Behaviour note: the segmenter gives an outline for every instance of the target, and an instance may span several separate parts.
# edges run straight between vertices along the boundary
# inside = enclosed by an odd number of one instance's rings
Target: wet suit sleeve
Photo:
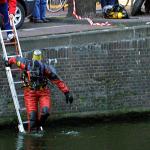
[[[26,59],[22,57],[11,57],[13,58],[9,58],[8,62],[10,65],[14,64],[19,68],[22,70],[26,68]]]
[[[47,78],[60,89],[60,92],[61,90],[64,94],[69,92],[69,88],[68,87],[64,82],[65,81],[63,81],[58,77],[56,73],[53,72],[50,68],[51,67],[45,66],[45,72],[44,72]]]

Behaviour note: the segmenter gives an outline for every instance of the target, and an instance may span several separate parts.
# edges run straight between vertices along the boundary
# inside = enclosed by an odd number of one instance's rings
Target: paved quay
[[[64,34],[74,33],[87,32],[93,31],[96,30],[106,30],[115,28],[119,28],[135,26],[150,24],[150,15],[148,15],[134,16],[136,17],[130,16],[130,19],[105,19],[101,17],[98,17],[99,15],[91,20],[95,23],[98,23],[107,22],[111,23],[111,26],[92,26],[85,20],[77,20],[77,19],[73,17],[69,18],[65,16],[67,12],[49,13],[48,11],[47,16],[50,21],[49,23],[42,23],[36,24],[38,23],[31,23],[27,18],[21,29],[18,29],[18,34],[19,38],[24,38],[40,36]],[[102,12],[98,12],[98,14],[99,14]]]

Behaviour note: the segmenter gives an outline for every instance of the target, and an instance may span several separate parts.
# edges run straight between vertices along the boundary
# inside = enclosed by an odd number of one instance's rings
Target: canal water
[[[35,134],[29,135],[30,134],[23,135],[16,132],[16,130],[10,129],[1,129],[0,132],[0,150],[149,150],[150,148],[150,122],[147,121],[145,122],[119,123],[102,123],[91,125],[84,125],[60,127],[55,127],[57,128],[52,127],[46,128],[44,133]]]

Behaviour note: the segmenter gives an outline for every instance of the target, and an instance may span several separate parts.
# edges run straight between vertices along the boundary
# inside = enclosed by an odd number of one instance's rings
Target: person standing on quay
[[[30,19],[31,22],[38,23],[46,23],[50,21],[47,19],[46,18],[46,9],[47,1],[45,0],[35,0],[35,2],[33,10],[32,17]]]
[[[16,8],[16,0],[0,0],[0,14],[2,15],[3,21],[3,28],[6,30],[11,30],[12,28],[10,24],[10,19],[13,19],[15,14]],[[14,33],[13,35],[12,31],[8,31],[7,34],[7,40],[12,41],[14,40]]]

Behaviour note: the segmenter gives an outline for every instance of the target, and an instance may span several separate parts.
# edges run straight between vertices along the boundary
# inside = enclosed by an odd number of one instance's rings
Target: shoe
[[[139,15],[143,15],[146,14],[142,11],[140,11],[136,14]]]
[[[7,41],[14,42],[15,40],[14,34],[12,33],[11,33],[7,35]]]
[[[30,16],[29,19],[30,22],[34,22],[32,21],[34,20],[32,16]]]
[[[49,20],[45,18],[41,20],[44,22],[42,23],[48,23],[49,21]]]
[[[33,19],[33,22],[36,23],[43,23],[43,21],[39,19]]]

